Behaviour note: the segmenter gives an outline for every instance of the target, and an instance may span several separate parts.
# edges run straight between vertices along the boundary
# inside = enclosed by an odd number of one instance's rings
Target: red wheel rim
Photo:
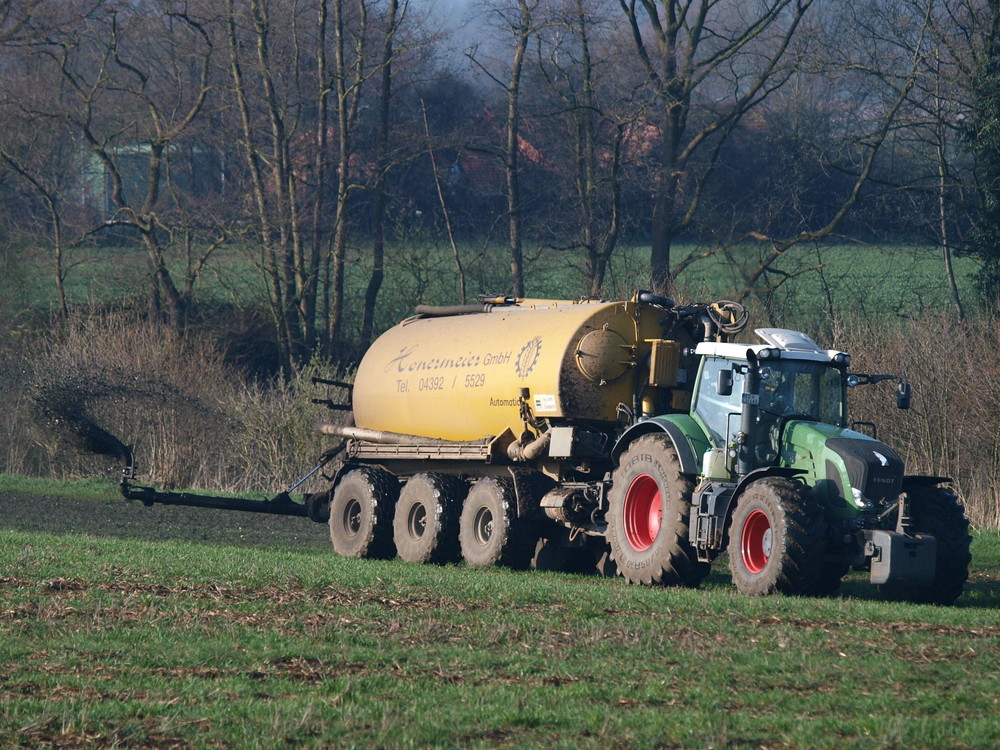
[[[772,541],[772,529],[770,520],[766,513],[760,510],[754,510],[748,517],[744,523],[741,535],[741,554],[744,567],[751,573],[756,574],[761,572],[766,566],[771,553]]]
[[[636,551],[644,551],[652,545],[660,529],[662,517],[662,498],[658,484],[652,476],[644,474],[634,478],[626,493],[623,508],[625,537],[629,545]]]

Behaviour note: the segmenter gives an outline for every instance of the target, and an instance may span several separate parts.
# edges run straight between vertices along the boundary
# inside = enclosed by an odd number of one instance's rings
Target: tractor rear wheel
[[[408,562],[441,564],[458,561],[460,554],[458,535],[458,509],[467,489],[466,485],[457,477],[438,473],[419,473],[410,478],[403,487],[396,505],[393,526],[393,536],[398,556]]]
[[[349,471],[343,475],[334,490],[330,506],[329,526],[332,544],[337,554],[350,557],[389,559],[395,555],[392,533],[392,521],[394,508],[399,492],[397,479],[386,471],[371,467],[360,467]]]
[[[487,477],[475,482],[464,501],[459,523],[459,540],[463,558],[467,564],[480,567],[499,565],[517,569],[525,569],[529,567],[535,548],[536,540],[527,525],[517,515],[517,502],[513,480],[503,477]]]
[[[825,586],[823,578],[826,552],[826,522],[821,508],[805,487],[791,479],[771,476],[753,482],[739,498],[730,526],[728,551],[733,583],[741,593],[758,596],[779,593],[799,595],[817,593]]]
[[[914,532],[932,534],[936,540],[936,565],[934,579],[927,586],[911,586],[900,584],[888,584],[879,586],[879,591],[888,598],[928,604],[951,605],[961,594],[968,576],[971,558],[970,549],[969,521],[964,512],[964,507],[950,490],[932,485],[909,490],[908,494],[911,527]]]
[[[680,472],[680,462],[673,444],[667,435],[657,433],[638,437],[620,457],[619,465],[612,475],[612,486],[608,494],[607,537],[618,572],[630,582],[648,585],[678,585],[697,586],[709,571],[709,565],[698,561],[696,553],[689,540],[689,517],[693,483]]]

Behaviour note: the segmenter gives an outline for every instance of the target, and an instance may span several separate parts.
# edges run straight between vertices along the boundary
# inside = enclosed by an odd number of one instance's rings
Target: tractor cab
[[[725,462],[710,463],[713,479],[734,478],[760,468],[784,463],[783,442],[787,428],[793,421],[804,421],[844,428],[847,422],[846,393],[850,356],[844,352],[822,349],[806,335],[795,331],[770,328],[755,331],[766,343],[755,345],[707,342],[698,345],[696,352],[703,359],[691,415],[705,431],[714,453],[725,456]]]

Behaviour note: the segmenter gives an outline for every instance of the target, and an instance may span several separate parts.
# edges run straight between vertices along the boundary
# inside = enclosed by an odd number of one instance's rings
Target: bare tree
[[[0,46],[7,60],[7,74],[0,83],[0,165],[4,165],[25,184],[43,206],[51,234],[55,285],[59,310],[64,317],[69,312],[65,289],[67,240],[66,195],[75,184],[73,146],[61,118],[43,116],[47,109],[56,110],[48,100],[53,89],[58,91],[58,79],[51,68],[41,69],[34,60],[36,56],[32,50],[45,43],[44,34],[39,33],[35,11],[44,12],[42,1],[21,4],[7,3],[0,6]],[[20,216],[22,229],[29,229],[32,221],[26,216]]]
[[[468,299],[466,274],[461,255],[456,239],[452,219],[443,188],[433,139],[428,118],[426,102],[421,96],[421,111],[428,155],[436,193],[441,212],[458,277],[458,299],[463,303]]]
[[[925,101],[925,110],[929,120],[925,127],[929,142],[933,148],[936,177],[937,236],[943,260],[946,283],[959,320],[965,319],[965,313],[956,279],[953,260],[953,244],[949,216],[953,204],[950,199],[950,193],[959,181],[950,143],[956,139],[960,119],[954,117],[953,107],[945,92],[946,81],[940,49],[937,49],[929,64],[932,86]]]
[[[377,106],[378,110],[378,137],[376,149],[376,180],[373,189],[372,222],[372,271],[364,298],[360,344],[363,349],[369,345],[373,336],[377,297],[384,278],[385,264],[385,217],[387,197],[387,179],[390,166],[390,148],[391,106],[396,35],[408,4],[404,1],[401,11],[399,0],[390,0],[383,23],[381,56],[379,61],[380,82]]]
[[[325,354],[339,359],[354,356],[347,344],[347,267],[350,236],[360,225],[361,209],[371,207],[372,272],[364,295],[360,331],[363,343],[373,337],[377,298],[385,273],[385,219],[389,176],[395,164],[392,137],[394,84],[400,52],[399,40],[409,5],[405,0],[321,0],[292,7],[271,0],[229,0],[230,77],[243,135],[242,140],[255,202],[254,213],[274,319],[289,362],[300,362],[321,346]]]
[[[652,214],[651,284],[657,290],[668,291],[672,284],[671,247],[675,238],[691,225],[704,190],[712,176],[722,145],[742,118],[788,79],[788,67],[782,64],[801,23],[813,4],[813,0],[769,0],[751,5],[727,0],[618,0],[630,27],[637,58],[655,98],[662,135]],[[706,152],[699,164],[694,159],[701,152]]]
[[[63,200],[61,188],[58,184],[51,181],[52,175],[47,169],[40,169],[37,164],[29,165],[22,161],[20,155],[14,153],[5,146],[0,146],[0,158],[8,165],[11,170],[27,183],[43,203],[50,221],[52,237],[54,274],[59,311],[65,317],[69,312],[65,288],[67,269],[65,260],[66,252],[65,223],[63,216]],[[50,158],[56,149],[45,149],[45,154]],[[30,150],[37,153],[35,149]]]
[[[971,229],[963,248],[982,261],[978,282],[985,301],[994,305],[1000,289],[1000,251],[996,242],[1000,234],[1000,159],[997,155],[1000,125],[1000,100],[997,95],[997,86],[1000,81],[1000,4],[994,0],[964,0],[949,3],[942,0],[924,0],[934,40],[933,54],[928,56],[926,83],[920,102],[933,139],[938,176],[938,203],[939,235],[949,287],[960,318],[964,313],[955,284],[946,212],[965,208],[971,216]],[[961,172],[961,157],[971,162],[971,180]],[[948,147],[949,142],[964,145],[964,152]],[[959,200],[948,200],[953,193],[958,193]]]
[[[315,288],[319,269],[316,253],[306,254],[302,228],[302,215],[295,153],[303,107],[308,99],[297,63],[304,53],[299,17],[280,15],[282,23],[277,24],[269,0],[250,0],[246,6],[237,6],[235,0],[227,0],[227,35],[232,88],[242,127],[242,144],[253,191],[257,232],[261,249],[260,263],[267,283],[269,301],[285,366],[306,358],[316,338],[315,319]],[[288,29],[291,33],[272,34],[278,28]],[[317,178],[325,176],[320,167]],[[322,192],[322,183],[314,188]]]
[[[334,28],[334,66],[331,72],[331,88],[334,93],[337,130],[335,151],[336,155],[337,185],[334,214],[334,225],[331,252],[331,278],[327,311],[327,345],[334,348],[342,343],[345,307],[345,270],[348,230],[348,198],[356,187],[352,182],[352,156],[354,152],[354,131],[358,116],[363,86],[370,71],[368,30],[369,8],[366,0],[357,0],[354,19],[350,18],[346,0],[332,0]]]
[[[490,7],[489,12],[493,23],[513,41],[510,50],[510,62],[505,75],[501,72],[494,72],[481,57],[476,46],[469,53],[469,57],[489,78],[502,87],[504,93],[506,113],[503,132],[503,145],[500,150],[505,180],[512,293],[518,297],[524,297],[523,216],[520,157],[521,153],[522,122],[521,87],[529,42],[537,30],[535,17],[542,0],[501,0]]]
[[[564,123],[565,141],[569,147],[564,171],[571,176],[574,205],[570,211],[560,211],[569,221],[556,224],[559,230],[573,233],[574,244],[582,248],[587,296],[601,296],[608,264],[615,250],[622,227],[622,169],[628,136],[634,132],[635,121],[626,108],[618,105],[623,100],[628,104],[629,92],[622,92],[612,83],[615,57],[606,40],[595,49],[595,37],[602,31],[614,28],[601,3],[590,0],[572,0],[555,8],[549,16],[549,35],[539,34],[537,60],[543,78],[558,98],[558,107],[552,118]],[[602,100],[602,90],[615,90],[611,103]]]
[[[109,182],[104,209],[110,212],[98,228],[124,227],[137,233],[146,249],[151,273],[151,307],[158,314],[164,301],[168,320],[178,329],[184,326],[194,281],[190,279],[179,287],[168,264],[173,229],[163,191],[170,179],[171,151],[190,129],[204,106],[209,89],[208,74],[214,45],[203,21],[185,10],[155,3],[145,13],[128,2],[51,6],[28,38],[21,39],[18,51],[31,69],[46,77],[52,88],[17,100],[23,114],[39,121],[62,124],[72,141],[91,153]],[[58,212],[59,192],[51,175],[32,170],[28,161],[8,151],[4,160],[32,185],[48,206],[60,255],[63,245],[62,222]],[[145,174],[140,177],[132,165],[144,161]]]
[[[876,181],[893,193],[907,195],[915,207],[912,225],[935,238],[943,259],[944,279],[959,320],[965,316],[954,269],[953,258],[954,248],[961,245],[962,226],[970,213],[965,196],[973,195],[969,155],[960,147],[963,125],[971,114],[974,45],[970,45],[973,20],[969,14],[970,4],[928,0],[903,0],[890,4],[875,2],[857,4],[859,40],[868,39],[867,76],[891,93],[907,87],[908,98],[900,110],[892,136],[892,165],[876,176]]]

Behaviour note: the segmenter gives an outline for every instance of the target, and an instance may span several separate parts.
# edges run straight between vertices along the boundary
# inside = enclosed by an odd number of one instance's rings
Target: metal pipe
[[[352,426],[343,426],[322,422],[317,425],[316,430],[322,434],[380,444],[397,445],[444,445],[467,444],[481,444],[483,441],[472,441],[468,443],[458,443],[452,441],[409,434],[374,430]]]
[[[292,501],[288,494],[283,492],[269,500],[259,501],[228,497],[201,495],[182,492],[160,492],[150,487],[134,485],[123,482],[120,488],[126,499],[137,500],[148,506],[160,504],[262,513],[276,515],[286,515],[304,517],[308,517],[308,506]]]
[[[512,460],[518,462],[529,462],[534,460],[541,456],[547,448],[551,439],[551,432],[547,432],[525,445],[523,445],[518,441],[511,443],[507,450],[508,457]]]
[[[492,305],[486,304],[472,304],[468,305],[439,306],[423,305],[419,305],[415,307],[415,314],[420,317],[441,317],[470,314],[483,313],[489,313],[492,309]]]

